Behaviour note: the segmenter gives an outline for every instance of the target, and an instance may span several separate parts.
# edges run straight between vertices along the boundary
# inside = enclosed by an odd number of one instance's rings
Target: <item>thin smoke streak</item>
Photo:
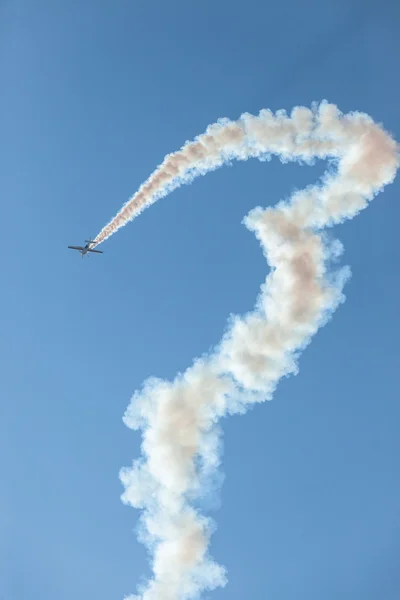
[[[255,208],[243,221],[257,237],[271,270],[262,287],[254,311],[231,321],[219,345],[211,354],[198,359],[172,382],[152,378],[133,397],[124,417],[127,427],[143,430],[142,455],[130,468],[121,469],[120,478],[125,488],[122,501],[142,510],[140,539],[146,544],[152,557],[153,577],[130,600],[165,600],[190,599],[226,583],[225,569],[213,561],[207,552],[213,523],[194,508],[193,502],[219,465],[219,430],[216,423],[224,415],[246,411],[249,405],[270,399],[281,378],[296,372],[299,354],[344,298],[342,290],[349,275],[348,267],[332,272],[329,264],[340,255],[342,248],[338,241],[328,241],[323,229],[357,215],[385,185],[393,182],[399,165],[398,146],[391,136],[365,114],[356,112],[344,115],[334,105],[324,102],[311,108],[296,107],[289,116],[283,111],[262,110],[257,117],[244,113],[236,123],[223,118],[174,154],[169,154],[149,178],[96,237],[96,244],[100,244],[157,200],[179,187],[233,159],[246,160],[253,157],[268,161],[275,153],[283,162],[292,161],[311,165],[315,159],[330,159],[330,166],[321,183],[294,193],[289,201],[281,202],[274,208]]]

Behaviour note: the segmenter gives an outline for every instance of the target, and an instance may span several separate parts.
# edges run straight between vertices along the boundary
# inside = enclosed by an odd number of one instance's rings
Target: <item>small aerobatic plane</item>
[[[85,240],[86,244],[84,247],[80,246],[68,246],[68,248],[72,249],[77,250],[81,253],[81,257],[90,252],[93,253],[103,253],[102,251],[96,250],[92,248],[91,249],[91,245],[95,243],[94,241],[90,239],[91,240]]]

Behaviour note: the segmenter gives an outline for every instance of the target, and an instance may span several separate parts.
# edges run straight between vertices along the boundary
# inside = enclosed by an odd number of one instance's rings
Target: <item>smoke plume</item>
[[[244,113],[236,123],[225,119],[208,127],[205,133],[168,156],[96,238],[96,244],[101,243],[157,200],[181,185],[233,159],[246,160],[252,156],[266,161],[277,154],[283,162],[293,161],[311,165],[315,159],[329,159],[328,169],[320,183],[293,194],[289,201],[280,203],[274,208],[254,208],[243,222],[257,237],[270,268],[253,311],[231,321],[223,338],[212,354],[201,358],[172,382],[155,379],[148,380],[141,391],[134,394],[123,420],[129,428],[143,430],[142,456],[129,468],[122,468],[120,476],[124,488],[123,501],[143,511],[141,519],[141,539],[148,547],[152,560],[153,577],[130,600],[179,600],[195,598],[204,590],[226,584],[225,570],[213,561],[208,552],[212,523],[195,509],[194,501],[219,465],[219,437],[218,420],[224,415],[245,411],[249,404],[270,399],[280,379],[296,371],[298,355],[343,299],[342,288],[349,274],[346,268],[333,272],[329,268],[331,261],[342,252],[339,241],[329,241],[323,229],[353,217],[362,210],[385,185],[393,182],[399,163],[398,146],[389,134],[366,114],[356,112],[344,115],[334,105],[324,102],[311,108],[295,107],[289,117],[284,111],[262,110],[258,117]]]

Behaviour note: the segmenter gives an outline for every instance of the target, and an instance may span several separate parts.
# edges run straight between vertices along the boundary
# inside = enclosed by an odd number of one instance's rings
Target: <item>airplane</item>
[[[86,244],[84,247],[80,246],[69,246],[67,247],[71,249],[78,250],[81,254],[82,259],[84,257],[83,256],[89,252],[96,253],[103,253],[102,251],[96,250],[91,248],[91,245],[96,243],[94,241],[90,239],[91,240],[85,240]]]

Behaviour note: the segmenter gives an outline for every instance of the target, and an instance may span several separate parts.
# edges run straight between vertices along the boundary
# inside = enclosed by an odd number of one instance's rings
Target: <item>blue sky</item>
[[[0,597],[9,600],[46,599],[123,598],[149,572],[145,550],[134,535],[138,513],[122,504],[118,470],[139,455],[140,436],[124,427],[121,418],[132,394],[149,375],[171,378],[219,340],[229,314],[251,309],[267,268],[255,239],[240,222],[256,204],[272,204],[321,175],[323,164],[311,168],[250,162],[219,170],[160,201],[103,245],[104,255],[82,260],[66,247],[97,233],[164,157],[220,117],[237,118],[242,112],[286,108],[326,98],[346,112],[357,109],[367,112],[400,139],[398,68],[400,10],[392,1],[383,8],[374,1],[230,2],[72,0],[68,2],[4,0],[0,8],[1,140],[3,233],[0,244],[3,271],[0,399],[0,453],[2,481],[0,488]],[[273,401],[224,422],[224,479],[218,510],[211,511],[219,526],[212,539],[212,555],[228,569],[229,585],[211,594],[216,600],[235,599],[314,600],[393,600],[399,598],[400,518],[398,364],[400,282],[398,264],[399,183],[397,179],[364,213],[333,231],[346,246],[342,262],[351,266],[353,276],[345,289],[347,300],[300,358],[300,374],[281,383]]]

